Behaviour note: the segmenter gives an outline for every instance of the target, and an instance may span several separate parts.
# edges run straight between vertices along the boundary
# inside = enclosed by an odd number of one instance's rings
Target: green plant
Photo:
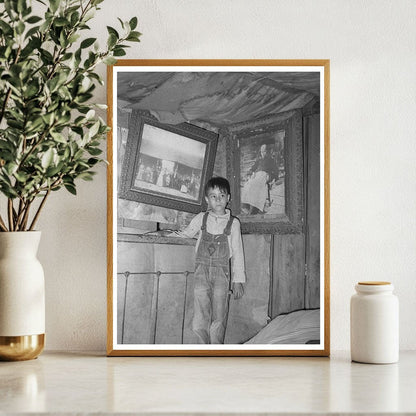
[[[0,0],[0,190],[7,204],[3,209],[8,222],[0,216],[0,231],[18,231],[33,230],[50,192],[64,188],[76,195],[75,179],[92,180],[94,173],[91,169],[102,160],[100,145],[109,129],[104,121],[95,112],[94,108],[103,108],[107,106],[89,103],[96,85],[103,82],[95,70],[98,63],[114,64],[117,57],[125,55],[126,42],[139,42],[140,33],[136,31],[137,21],[136,16],[126,23],[120,20],[122,33],[107,25],[108,38],[105,50],[100,52],[95,37],[81,37],[81,32],[90,30],[87,24],[103,0],[36,0],[38,9],[42,9],[43,16],[36,15],[29,0]]]

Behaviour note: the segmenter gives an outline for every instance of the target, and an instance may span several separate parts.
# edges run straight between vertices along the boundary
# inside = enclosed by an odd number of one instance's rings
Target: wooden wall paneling
[[[149,272],[154,271],[154,246],[152,245],[142,244],[130,242],[118,241],[117,268],[117,273],[123,273],[127,271],[131,273],[138,272]]]
[[[128,278],[128,284],[127,291],[123,290],[126,280],[126,276],[118,274],[118,282],[120,282],[120,291],[118,288],[118,305],[125,305],[124,326],[124,335],[123,342],[137,344],[149,342],[151,327],[151,302],[153,294],[153,275],[130,275]],[[154,270],[154,257],[153,252],[155,248],[151,245],[147,245],[134,243],[118,242],[117,273],[123,273],[150,272]],[[118,326],[123,324],[123,316],[118,315],[122,312],[122,308],[118,308],[118,314],[117,318]],[[118,334],[121,333],[118,328]]]
[[[147,344],[152,337],[152,299],[154,291],[154,275],[148,274],[150,275],[140,275],[130,276],[129,279],[128,289],[126,293],[126,311],[124,325],[124,333],[123,344]]]
[[[151,344],[155,343],[156,338],[157,326],[159,298],[160,280],[160,274],[152,274],[153,279],[153,283],[152,296],[150,300],[150,315],[148,321],[149,330],[148,343]]]
[[[175,275],[163,274],[157,276],[153,274],[143,275],[129,275],[128,280],[124,274],[118,276],[118,314],[117,318],[118,326],[118,341],[124,343],[145,344],[155,342],[159,344],[182,344],[182,339],[187,343],[196,343],[196,336],[192,333],[193,284],[194,258],[194,246],[159,244],[143,244],[118,241],[118,269],[119,273],[151,272],[182,272]],[[185,272],[189,272],[185,286]],[[184,315],[185,299],[186,300],[185,317]],[[188,289],[185,298],[185,287]]]
[[[154,263],[155,271],[168,272],[176,272],[193,271],[194,270],[195,248],[194,246],[186,245],[158,244],[154,244]],[[147,243],[142,245],[147,246]]]
[[[245,292],[242,298],[237,300],[232,297],[230,303],[229,315],[225,339],[225,344],[238,344],[247,341],[260,331],[268,323],[268,311],[269,297],[270,275],[269,263],[270,249],[270,235],[243,235],[243,240],[247,281],[245,285]]]
[[[158,344],[182,344],[183,307],[185,298],[185,275],[173,275],[165,274],[160,276],[159,283],[159,294],[157,312],[155,343]]]
[[[288,313],[305,307],[304,295],[305,285],[305,268],[304,266],[305,252],[304,234],[274,235],[273,282],[273,293],[271,309],[272,309],[272,319],[283,313]]]
[[[193,278],[195,251],[194,246],[160,244],[156,244],[154,254],[155,270],[166,273],[171,272],[181,272],[181,274],[167,275],[161,275],[159,289],[159,300],[157,312],[156,343],[164,344],[169,343],[182,343],[182,331],[184,331],[184,338],[188,340],[193,340],[193,336],[188,332],[191,331],[191,319],[193,304],[193,293],[189,289],[193,286],[191,281]],[[187,294],[185,298],[185,271],[192,272],[188,276]],[[187,306],[184,317],[184,303],[186,300]],[[185,321],[185,328],[181,327]]]
[[[127,279],[125,275],[117,275],[117,313],[117,343],[120,344],[123,342],[124,334],[124,323],[125,319],[126,307],[127,306],[125,301],[126,299]]]
[[[306,173],[307,185],[306,216],[307,216],[306,245],[306,258],[307,270],[305,294],[305,307],[308,309],[319,308],[320,304],[320,118],[319,113],[305,117],[305,132],[307,159]]]

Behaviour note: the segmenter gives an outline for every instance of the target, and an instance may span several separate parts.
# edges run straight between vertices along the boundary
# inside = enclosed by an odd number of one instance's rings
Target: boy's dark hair
[[[213,177],[206,183],[204,191],[206,197],[208,194],[209,189],[213,189],[217,188],[221,191],[226,193],[229,195],[231,194],[230,189],[230,185],[227,179],[226,179],[222,177]]]

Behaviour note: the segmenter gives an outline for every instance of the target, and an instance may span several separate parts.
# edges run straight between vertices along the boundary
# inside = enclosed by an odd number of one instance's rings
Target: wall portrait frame
[[[286,112],[258,120],[253,120],[237,124],[229,127],[227,133],[227,149],[230,161],[227,165],[228,169],[227,176],[235,178],[233,185],[233,213],[239,216],[242,226],[242,233],[258,233],[273,234],[298,233],[302,231],[303,221],[303,168],[302,153],[303,149],[302,130],[302,113],[298,110]],[[251,178],[242,185],[242,180],[244,176],[243,165],[256,166],[256,162],[243,162],[245,147],[264,148],[265,158],[270,157],[270,172],[264,175],[256,181],[256,173],[251,174]],[[254,199],[256,214],[243,214],[244,198],[244,191],[253,182],[252,188],[260,191],[263,195]],[[280,151],[275,151],[276,147],[280,143]],[[275,213],[269,213],[274,209]]]
[[[329,86],[330,60],[149,60],[124,59],[107,68],[107,123],[110,127],[107,145],[107,311],[107,356],[330,356],[330,308],[329,285],[330,228],[329,207],[330,201],[329,178]],[[270,278],[267,303],[271,322],[277,317],[285,317],[300,310],[317,312],[319,336],[307,342],[246,342],[203,345],[198,343],[158,343],[158,313],[151,310],[153,342],[120,342],[120,325],[126,313],[128,285],[139,274],[120,267],[120,247],[129,244],[143,245],[144,243],[165,245],[169,251],[169,244],[193,245],[185,240],[174,244],[169,238],[159,240],[154,234],[148,237],[120,232],[118,213],[119,198],[194,213],[204,209],[204,198],[201,192],[182,196],[170,190],[170,184],[160,182],[156,187],[143,185],[142,181],[150,183],[155,180],[139,179],[140,165],[146,166],[164,157],[161,150],[159,157],[142,147],[146,141],[143,129],[147,124],[157,133],[176,134],[186,140],[205,144],[204,151],[196,152],[203,161],[199,190],[212,173],[217,145],[223,151],[226,162],[226,175],[231,185],[231,207],[233,214],[239,218],[244,239],[258,236],[270,252],[270,263],[263,266],[272,275],[275,271],[283,275],[282,287]],[[317,73],[319,78],[319,99],[301,109],[288,107],[276,114],[248,119],[216,128],[219,135],[204,131],[200,126],[205,122],[167,125],[154,118],[148,110],[134,108],[129,115],[127,145],[122,163],[117,129],[121,120],[118,110],[118,74],[124,71],[143,73],[244,72],[248,74],[282,73],[285,80],[284,93],[290,93],[296,89],[289,86],[292,73]],[[263,145],[272,156],[278,172],[271,188],[272,193],[284,187],[283,204],[269,215],[259,212],[244,214],[242,196],[244,185],[254,173],[256,161],[256,152],[260,153]],[[303,301],[299,310],[297,300],[280,299],[291,292],[291,268],[286,264],[275,264],[272,257],[284,251],[289,255],[301,247],[306,258],[314,258],[314,277],[308,282],[306,264],[294,267],[298,272],[297,280],[303,280],[304,290],[317,292],[316,302]],[[152,298],[148,305],[158,307],[159,298],[153,296],[165,287],[164,270],[149,270],[150,279],[146,289]],[[187,290],[193,270],[169,273],[184,277],[185,293],[183,304],[178,307],[183,315],[183,324],[189,320],[185,313],[190,302]],[[311,220],[318,232],[309,232],[309,209],[312,205],[319,208],[319,217]],[[310,171],[318,180],[316,186],[319,192],[309,197],[308,191]],[[305,142],[305,135],[314,130],[317,140],[312,144]],[[305,153],[311,150],[312,146],[319,146],[311,159],[305,160]],[[313,125],[306,120],[310,114],[316,117]],[[175,294],[166,292],[162,297],[162,302]],[[186,165],[178,155],[174,163]],[[309,246],[312,240],[316,243],[313,251]],[[136,309],[142,311],[148,306],[140,305]],[[279,80],[269,81],[274,85],[279,85]]]
[[[133,110],[129,125],[125,160],[123,164],[120,181],[119,196],[124,199],[190,212],[197,213],[205,208],[204,185],[207,179],[212,176],[217,140],[217,134],[205,130],[187,123],[176,125],[169,125],[161,123],[145,111]],[[171,143],[171,147],[167,148],[165,143]],[[146,145],[147,153],[142,152]],[[162,166],[165,161],[167,166]]]

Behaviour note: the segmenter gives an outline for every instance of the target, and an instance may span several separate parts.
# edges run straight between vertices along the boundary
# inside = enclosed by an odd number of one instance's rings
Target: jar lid
[[[360,293],[369,294],[374,294],[384,292],[391,292],[394,290],[394,286],[390,282],[380,281],[364,281],[362,282],[358,282],[355,286],[356,291]]]
[[[382,281],[362,281],[357,283],[360,285],[372,286],[375,285],[390,285],[391,283],[392,282]]]

